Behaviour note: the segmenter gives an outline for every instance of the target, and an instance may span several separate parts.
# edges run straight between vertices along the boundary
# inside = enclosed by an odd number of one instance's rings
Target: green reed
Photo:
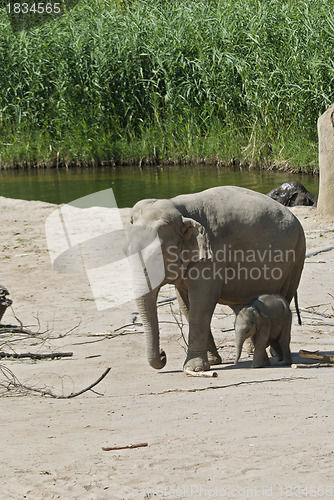
[[[25,32],[13,33],[4,10],[0,11],[0,162],[7,164],[109,161],[174,161],[205,159],[227,163],[239,162],[252,165],[317,168],[317,119],[333,101],[334,55],[334,13],[332,0],[216,0],[134,0],[128,4],[124,1],[100,0],[82,0],[77,6],[60,19]]]

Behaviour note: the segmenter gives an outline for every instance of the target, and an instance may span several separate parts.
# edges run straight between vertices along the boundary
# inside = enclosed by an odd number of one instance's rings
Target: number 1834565
[[[8,14],[57,14],[61,14],[61,3],[52,3],[50,2],[46,3],[42,2],[34,3],[27,3],[25,2],[21,3],[15,2],[17,3],[8,3],[6,6]]]

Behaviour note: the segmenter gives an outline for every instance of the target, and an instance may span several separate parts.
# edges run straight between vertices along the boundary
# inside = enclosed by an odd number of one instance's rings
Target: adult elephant
[[[171,199],[143,199],[132,208],[129,242],[129,253],[140,257],[141,266],[136,267],[134,281],[138,308],[141,315],[146,335],[148,362],[156,369],[162,369],[166,363],[166,354],[159,349],[159,332],[157,312],[157,298],[160,287],[170,282],[175,285],[180,303],[189,323],[189,335],[188,350],[184,368],[196,371],[208,370],[211,365],[221,363],[210,329],[211,318],[217,303],[229,305],[235,312],[262,294],[275,294],[283,296],[289,303],[296,293],[303,267],[305,255],[305,238],[302,226],[290,210],[264,195],[247,189],[233,186],[212,188],[195,194],[180,195]],[[151,279],[160,275],[159,282]],[[159,264],[159,251],[161,251],[161,264]],[[160,243],[154,246],[153,241]]]

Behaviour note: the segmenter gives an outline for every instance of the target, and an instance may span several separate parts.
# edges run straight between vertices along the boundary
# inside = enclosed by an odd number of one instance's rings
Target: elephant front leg
[[[268,344],[267,340],[264,340],[263,338],[255,336],[254,340],[253,338],[254,343],[254,347],[253,362],[252,364],[253,368],[261,368],[267,366],[271,366],[266,350],[266,348]]]
[[[184,370],[199,371],[205,371],[210,369],[210,362],[208,358],[208,353],[207,348],[209,333],[209,325],[205,325],[203,321],[196,324],[195,321],[190,321],[189,328],[189,341],[188,346],[187,357],[184,364]]]
[[[212,336],[209,342],[209,340],[211,319],[215,306],[211,301],[206,291],[201,288],[198,293],[189,293],[189,300],[190,304],[189,311],[189,339],[187,357],[184,366],[184,370],[187,369],[193,371],[204,371],[210,369],[210,362],[208,358],[208,344],[212,350],[214,355],[217,348],[213,349],[212,343],[214,344]]]
[[[217,348],[214,341],[212,333],[210,328],[208,339],[207,348],[207,355],[210,365],[218,365],[222,363],[222,359],[218,352]]]
[[[207,357],[210,365],[217,365],[222,363],[222,359],[218,352],[217,348],[215,344],[211,329],[209,331],[207,346]],[[176,288],[176,293],[181,310],[185,316],[189,324],[189,299],[187,291],[182,289]]]

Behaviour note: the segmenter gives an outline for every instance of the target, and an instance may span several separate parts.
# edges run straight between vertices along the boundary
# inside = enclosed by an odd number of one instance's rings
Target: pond
[[[189,165],[181,166],[145,167],[141,169],[137,167],[115,167],[52,169],[18,170],[0,170],[0,195],[5,197],[45,201],[58,204],[68,202],[103,189],[112,188],[119,208],[132,206],[139,200],[145,198],[169,198],[182,193],[194,193],[210,187],[225,185],[235,185],[245,187],[259,192],[266,193],[288,180],[296,180],[302,183],[311,193],[318,194],[318,178],[305,174],[291,174],[258,170],[234,169],[212,166]]]

